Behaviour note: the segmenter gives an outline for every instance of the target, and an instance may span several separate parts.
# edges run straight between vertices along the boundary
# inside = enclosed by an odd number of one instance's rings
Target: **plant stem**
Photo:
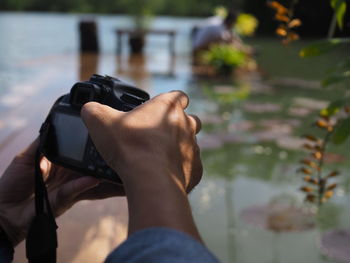
[[[334,12],[333,16],[329,29],[327,38],[329,39],[333,38],[333,37],[335,33],[337,22],[336,13]]]
[[[291,19],[294,15],[294,12],[295,6],[299,1],[300,0],[295,0],[293,1],[292,1],[289,11],[289,15]]]
[[[321,207],[322,203],[323,193],[324,195],[324,190],[326,182],[323,180],[322,173],[322,169],[324,162],[325,154],[327,145],[333,132],[334,131],[330,131],[329,133],[328,131],[324,139],[320,150],[321,156],[321,157],[318,164],[318,168],[317,177],[319,185],[318,202],[318,206]]]

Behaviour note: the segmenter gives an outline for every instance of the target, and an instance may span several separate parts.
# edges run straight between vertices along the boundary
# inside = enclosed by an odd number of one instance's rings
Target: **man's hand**
[[[34,190],[34,179],[35,155],[38,144],[38,140],[36,140],[25,150],[21,153],[17,155],[1,177],[0,180],[0,225],[7,233],[11,241],[14,246],[24,239],[28,228],[35,213],[33,196]],[[58,216],[62,214],[78,201],[84,199],[100,199],[118,195],[123,195],[124,191],[121,187],[112,184],[102,183],[97,179],[89,176],[83,176],[70,170],[58,166],[51,163],[44,157],[40,164],[43,176],[45,177],[51,206],[54,214]]]
[[[118,173],[125,184],[134,183],[146,183],[152,179],[159,180],[167,174],[185,191],[189,192],[200,181],[202,174],[202,166],[198,146],[196,142],[196,135],[200,130],[201,124],[197,116],[188,115],[183,111],[187,108],[189,101],[187,95],[179,91],[175,91],[160,95],[129,112],[121,112],[104,105],[94,102],[86,103],[82,110],[82,116],[97,149],[110,166]],[[155,171],[154,178],[146,178],[142,173],[148,170]]]
[[[148,227],[161,226],[174,228],[187,233],[200,240],[199,235],[193,221],[190,207],[188,202],[187,195],[200,180],[202,175],[202,167],[199,150],[196,140],[196,135],[201,127],[199,119],[184,112],[189,103],[187,95],[180,91],[176,91],[160,95],[129,112],[121,112],[95,102],[85,103],[81,113],[90,135],[97,149],[110,166],[118,173],[124,184],[129,206],[129,233]]]

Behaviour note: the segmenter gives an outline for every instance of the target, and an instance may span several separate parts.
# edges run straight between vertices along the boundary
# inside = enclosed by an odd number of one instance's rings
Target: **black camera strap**
[[[40,142],[36,153],[35,162],[35,215],[29,228],[26,240],[26,253],[29,263],[56,263],[56,250],[58,245],[56,229],[58,228],[51,208],[46,187],[40,167],[40,161],[42,157],[43,142],[44,142],[50,128],[50,124],[45,121],[40,130]]]

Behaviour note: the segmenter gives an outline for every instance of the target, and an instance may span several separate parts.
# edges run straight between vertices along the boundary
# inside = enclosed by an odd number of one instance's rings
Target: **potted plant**
[[[145,31],[149,28],[152,19],[152,15],[157,7],[159,0],[129,0],[128,3],[129,9],[129,13],[133,20],[134,32],[130,35],[129,39],[129,43],[130,49],[132,54],[141,54],[143,51],[145,40]]]
[[[206,51],[202,52],[202,60],[204,64],[213,67],[216,72],[223,75],[230,75],[235,68],[244,66],[248,58],[246,54],[242,51],[236,48],[229,44],[214,44]]]

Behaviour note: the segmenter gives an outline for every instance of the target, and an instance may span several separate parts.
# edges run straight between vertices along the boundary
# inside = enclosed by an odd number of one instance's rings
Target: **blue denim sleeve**
[[[213,254],[205,247],[200,243],[188,235],[172,229],[158,227],[154,228],[150,228],[139,231],[133,234],[107,257],[105,263],[127,262],[128,263],[160,263],[164,262],[169,263],[215,263],[219,262]]]
[[[6,246],[1,245],[0,248],[0,262],[3,263],[11,263],[13,261],[13,257],[14,251],[12,247]]]

